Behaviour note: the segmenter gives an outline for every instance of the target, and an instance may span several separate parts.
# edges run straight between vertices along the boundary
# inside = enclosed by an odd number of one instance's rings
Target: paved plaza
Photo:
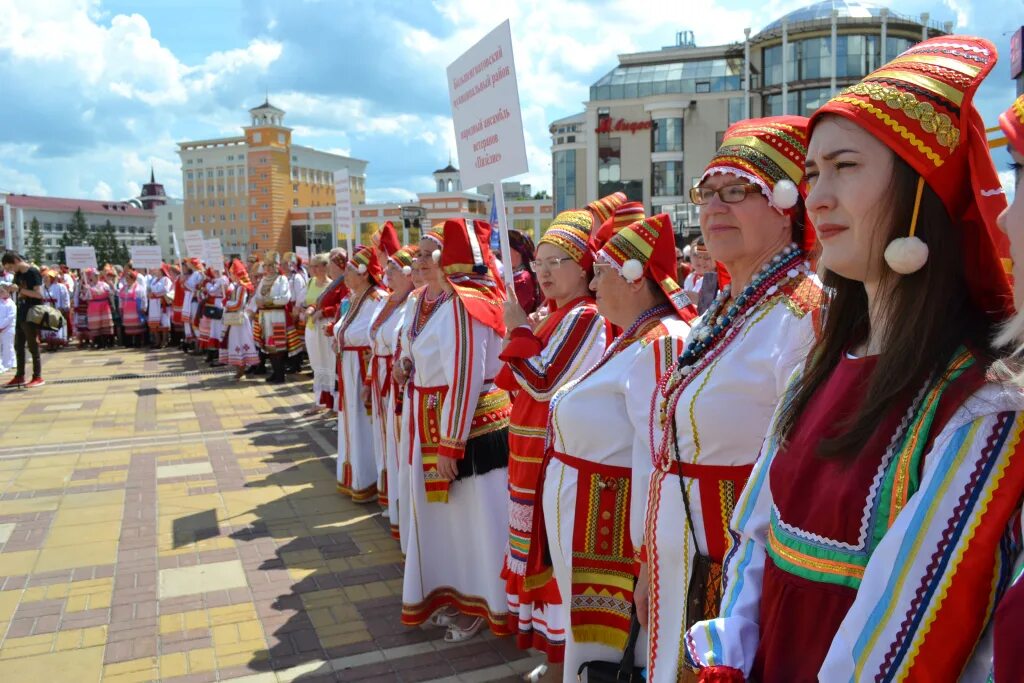
[[[471,681],[514,680],[537,663],[510,642],[483,635],[461,645],[444,645],[439,628],[408,629],[399,623],[403,557],[375,506],[358,506],[335,493],[335,420],[304,415],[312,394],[310,377],[281,387],[250,379],[236,384],[229,370],[213,368],[175,351],[68,350],[44,355],[45,388],[0,391],[0,682],[49,680],[114,682],[161,681]]]

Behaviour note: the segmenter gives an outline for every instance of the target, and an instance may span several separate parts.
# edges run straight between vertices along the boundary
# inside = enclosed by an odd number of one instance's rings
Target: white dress
[[[371,287],[335,326],[334,334],[341,354],[341,376],[339,380],[338,445],[337,474],[338,490],[358,502],[367,502],[376,499],[378,474],[377,457],[374,451],[374,440],[370,409],[363,402],[364,388],[369,389],[367,381],[371,354],[369,333],[370,321],[377,303],[383,295],[382,290]]]
[[[198,301],[197,292],[203,279],[203,273],[197,270],[192,272],[186,280],[185,285],[185,293],[183,299],[183,320],[184,332],[186,339],[192,339],[198,336],[198,330],[193,329],[193,323],[198,307]]]
[[[152,278],[149,282],[147,298],[147,321],[151,328],[157,326],[162,330],[169,330],[171,323],[171,313],[172,307],[168,300],[173,298],[173,282],[166,275],[158,278]]]
[[[408,540],[403,585],[403,624],[419,625],[440,607],[454,607],[464,614],[485,618],[491,631],[499,635],[510,634],[504,582],[500,577],[507,538],[507,467],[450,482],[446,502],[428,502],[428,480],[425,474],[422,437],[427,412],[434,416],[436,444],[466,443],[480,396],[495,390],[492,379],[500,369],[501,338],[494,331],[470,316],[461,301],[455,297],[440,303],[405,352],[414,362],[413,376],[403,411],[417,414],[406,423],[410,428],[408,447],[411,454]],[[413,324],[415,312],[406,324]]]
[[[259,358],[255,343],[251,322],[245,312],[248,307],[248,294],[245,288],[232,282],[228,287],[228,293],[225,301],[224,326],[226,330],[226,343],[219,349],[219,362],[235,367],[246,368],[259,363]]]
[[[398,532],[402,553],[407,552],[411,513],[409,499],[411,494],[409,476],[411,461],[414,411],[408,397],[408,385],[399,385],[396,389],[396,398],[401,393],[403,405],[398,425],[396,440],[398,476],[397,494],[391,494],[391,498],[396,499],[398,504],[397,510],[389,508],[389,516],[393,524],[395,519],[392,515],[397,515]],[[397,331],[396,348],[400,356],[395,362],[401,362],[401,358],[408,358],[411,362],[411,356],[407,353],[410,346],[409,329],[416,310],[418,297],[422,295],[423,288],[413,291],[405,303],[402,317],[403,321],[402,327]]]
[[[814,340],[813,313],[821,287],[812,276],[802,275],[790,285],[797,293],[784,290],[760,303],[739,326],[737,336],[716,356],[708,355],[707,365],[698,371],[681,392],[674,417],[679,457],[686,465],[687,494],[700,552],[720,564],[727,549],[727,529],[732,510],[759,451],[773,413],[794,370],[802,364]],[[677,469],[669,470],[675,457],[670,450],[668,462],[658,462],[649,487],[644,539],[650,579],[650,604],[648,624],[648,681],[675,681],[683,662],[682,641],[687,590],[694,558],[693,538],[689,531]]]
[[[374,381],[371,405],[374,430],[374,451],[377,458],[379,499],[389,520],[393,537],[398,537],[398,500],[392,497],[398,493],[398,470],[396,398],[392,378],[391,365],[396,348],[398,332],[401,327],[405,310],[405,301],[396,305],[390,304],[392,295],[379,301],[371,319],[371,344],[373,356]],[[381,315],[387,315],[382,321]]]
[[[631,616],[634,563],[641,544],[647,483],[651,473],[649,422],[650,400],[660,377],[672,368],[690,328],[674,313],[660,317],[660,325],[628,344],[624,336],[616,338],[594,369],[562,388],[550,401],[549,438],[553,454],[544,473],[542,500],[545,533],[552,568],[567,614],[562,622],[570,625],[566,635],[563,681],[574,681],[580,664],[593,660],[618,662],[628,634]],[[637,661],[643,661],[643,644],[638,644]],[[580,529],[594,529],[594,534],[581,534]],[[576,519],[578,511],[587,517]]]
[[[11,297],[0,299],[0,374],[16,367],[14,341],[16,330],[16,305]]]

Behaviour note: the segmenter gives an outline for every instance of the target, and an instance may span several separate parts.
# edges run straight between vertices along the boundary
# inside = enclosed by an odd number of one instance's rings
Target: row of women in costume
[[[407,267],[387,249],[360,249],[345,268],[347,310],[331,328],[339,355],[339,488],[360,502],[384,493],[404,551],[403,623],[446,625],[445,640],[462,641],[483,627],[543,651],[568,682],[597,662],[616,663],[637,631],[636,661],[650,681],[973,680],[1022,680],[1018,629],[1024,619],[1022,532],[1024,402],[1013,361],[1000,363],[994,334],[1015,315],[1007,242],[996,216],[1024,254],[1024,208],[1007,211],[973,96],[997,59],[991,43],[967,36],[945,36],[920,43],[829,101],[809,119],[791,116],[743,121],[731,127],[693,192],[706,245],[730,279],[698,319],[676,280],[671,225],[666,215],[646,217],[620,194],[558,216],[539,243],[532,266],[551,313],[538,325],[507,297],[488,248],[490,225],[454,219],[425,236]],[[1024,99],[1001,120],[1018,161],[1024,161]],[[397,301],[384,288],[382,257],[389,263],[388,284],[415,267],[424,286],[396,285]],[[373,339],[374,319],[400,315],[379,355]],[[1020,344],[1019,319],[1003,335]]]

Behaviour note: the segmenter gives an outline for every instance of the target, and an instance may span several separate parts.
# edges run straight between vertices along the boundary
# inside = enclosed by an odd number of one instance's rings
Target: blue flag
[[[489,221],[492,228],[490,239],[490,246],[493,252],[497,252],[500,248],[500,241],[496,199],[492,195],[492,203],[490,217]]]

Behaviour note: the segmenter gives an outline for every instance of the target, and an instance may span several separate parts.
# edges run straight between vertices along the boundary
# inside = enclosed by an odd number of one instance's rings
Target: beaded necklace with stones
[[[445,302],[451,299],[454,294],[452,291],[444,291],[432,300],[428,299],[424,290],[423,295],[418,298],[416,302],[416,308],[410,328],[409,335],[410,342],[416,339],[435,311]]]
[[[730,295],[731,286],[727,286],[719,293],[701,320],[691,331],[690,339],[672,372],[665,374],[659,381],[656,391],[652,394],[649,427],[649,442],[654,446],[655,419],[662,428],[676,408],[684,390],[695,377],[722,354],[736,337],[751,313],[759,307],[763,301],[777,294],[781,285],[807,272],[811,265],[804,261],[805,255],[796,244],[790,244],[766,263],[728,309],[723,312]],[[652,459],[655,466],[668,464],[669,430],[664,430],[657,448],[652,451]],[[655,410],[660,397],[660,409]]]
[[[554,411],[561,399],[570,392],[572,388],[578,385],[598,370],[621,351],[627,348],[635,341],[647,332],[648,325],[675,311],[669,304],[659,304],[640,315],[637,320],[609,345],[602,356],[593,366],[577,379],[564,385],[552,398],[549,404],[549,423],[554,423]],[[550,439],[551,432],[549,428],[546,439]],[[546,443],[545,448],[551,444]]]

